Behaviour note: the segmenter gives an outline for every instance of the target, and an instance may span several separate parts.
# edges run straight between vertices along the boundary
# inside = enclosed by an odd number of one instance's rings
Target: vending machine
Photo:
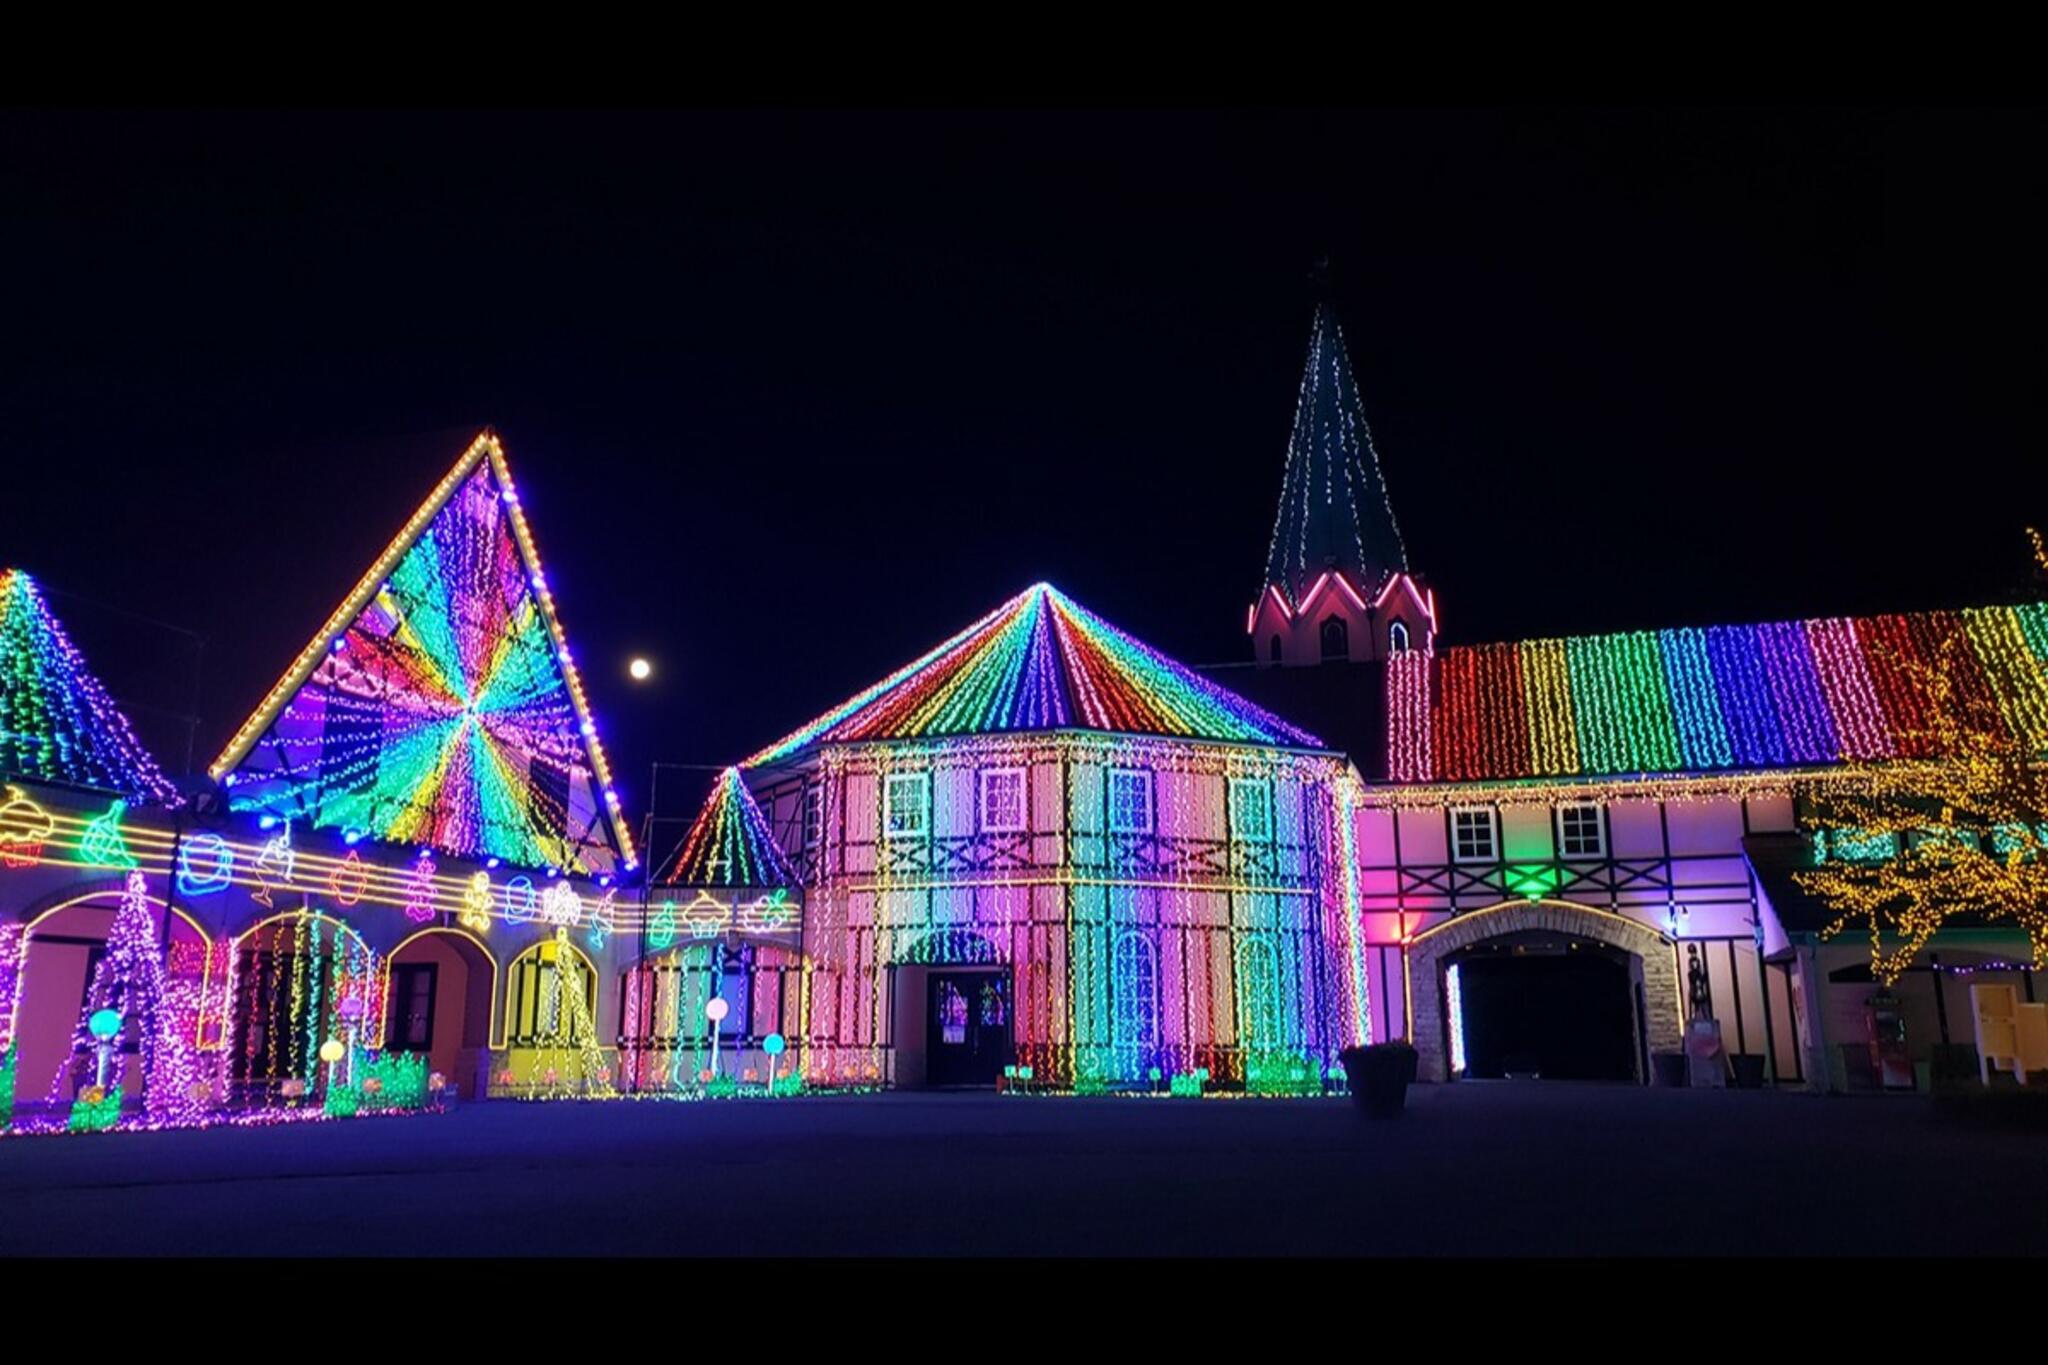
[[[1889,991],[1881,991],[1866,1000],[1866,1024],[1873,1067],[1884,1090],[1913,1089],[1915,1085],[1914,1071],[1908,1050],[1906,1026],[1899,998]]]

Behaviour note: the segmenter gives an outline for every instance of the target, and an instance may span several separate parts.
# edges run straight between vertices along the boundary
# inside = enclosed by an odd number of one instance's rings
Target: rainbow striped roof
[[[763,888],[798,886],[800,878],[777,843],[737,768],[728,767],[719,775],[706,802],[683,841],[666,882],[670,885]]]
[[[1964,700],[1990,703],[2013,733],[2048,743],[2048,602],[1923,613],[1635,632],[1455,648],[1391,660],[1388,677],[1388,773],[1396,782],[1484,780],[1773,768],[1928,756],[1927,698],[1916,666],[1932,666],[1948,642]]]
[[[111,791],[133,802],[178,806],[183,799],[79,653],[26,571],[0,568],[0,777]]]
[[[1319,739],[1198,675],[1089,612],[1046,583],[1025,590],[927,654],[744,761],[747,767],[783,761],[814,745],[1067,729],[1306,748],[1323,748]]]

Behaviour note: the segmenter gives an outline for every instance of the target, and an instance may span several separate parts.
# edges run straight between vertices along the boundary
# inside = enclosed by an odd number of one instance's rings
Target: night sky
[[[0,560],[30,569],[174,769],[184,757],[159,711],[189,704],[193,654],[180,636],[115,615],[116,606],[205,633],[197,762],[213,754],[483,423],[501,431],[630,806],[644,793],[648,761],[727,762],[794,727],[1040,578],[1188,663],[1243,659],[1245,609],[1259,587],[1309,325],[1311,261],[1333,256],[1336,300],[1411,560],[1437,586],[1448,641],[1969,604],[2028,589],[2024,525],[2048,523],[2042,453],[2043,113],[1806,110],[1226,112],[166,113],[1,115]],[[656,681],[636,688],[623,669],[636,650],[655,659]]]

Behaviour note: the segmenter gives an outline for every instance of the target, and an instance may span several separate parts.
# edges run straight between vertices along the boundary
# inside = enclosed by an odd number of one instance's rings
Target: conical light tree
[[[131,1051],[140,1061],[145,1108],[156,1108],[153,1095],[164,987],[160,940],[141,871],[130,871],[100,961],[96,964],[74,1035],[71,1049],[52,1085],[51,1102],[53,1109],[64,1101],[66,1088],[74,1090],[74,1127],[104,1127],[118,1119],[122,1089]]]

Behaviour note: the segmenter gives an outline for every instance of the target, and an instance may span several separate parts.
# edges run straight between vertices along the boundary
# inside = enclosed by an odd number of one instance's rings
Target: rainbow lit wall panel
[[[1390,777],[1397,781],[1458,781],[1768,768],[1925,756],[1926,701],[1914,667],[1934,665],[1946,641],[1964,642],[1951,656],[1967,699],[1992,703],[2014,733],[2048,737],[2048,603],[1942,612],[1639,632],[1463,647],[1389,661],[1387,710]]]

